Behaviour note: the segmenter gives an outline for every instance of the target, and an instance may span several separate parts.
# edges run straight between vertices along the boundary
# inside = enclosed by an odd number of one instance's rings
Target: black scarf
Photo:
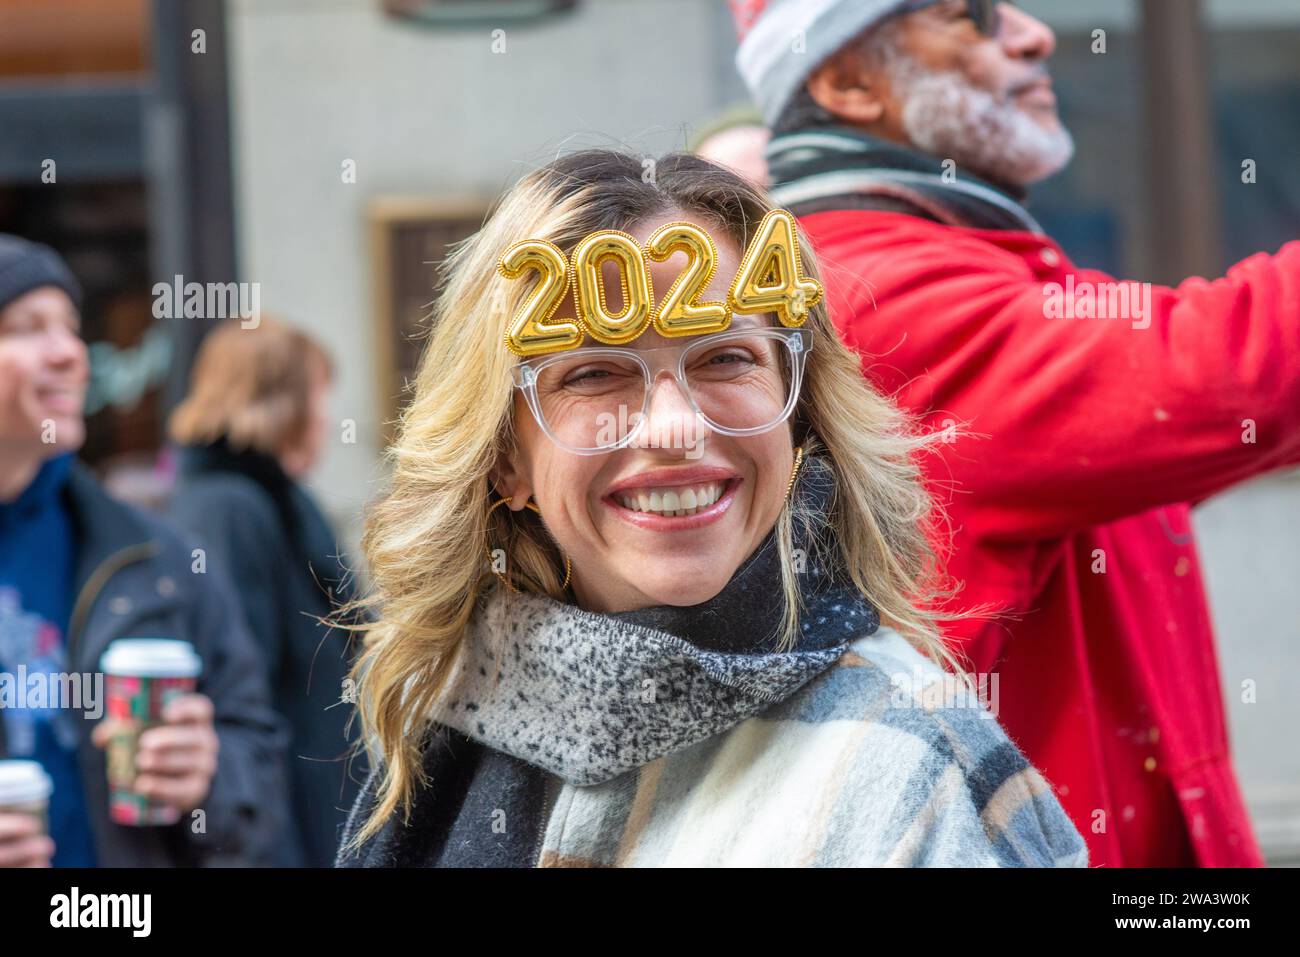
[[[701,605],[681,607],[667,605],[611,614],[611,617],[675,635],[702,649],[730,653],[770,653],[776,651],[785,607],[775,528],[737,571],[719,594]],[[791,492],[792,499],[813,517],[809,525],[797,522],[794,529],[795,558],[805,563],[797,570],[803,604],[799,650],[827,649],[843,641],[844,618],[860,616],[866,623],[860,634],[874,633],[880,621],[874,608],[842,573],[833,573],[837,558],[829,548],[829,522],[835,495],[834,474],[828,461],[822,456],[810,456],[804,459]]]
[[[986,229],[1003,229],[1043,233],[1042,228],[1024,208],[1025,192],[1015,187],[988,182],[963,171],[948,176],[941,161],[924,153],[875,138],[851,127],[820,124],[775,136],[768,144],[767,154],[774,201],[801,217],[826,210],[861,209],[902,212],[950,225]]]

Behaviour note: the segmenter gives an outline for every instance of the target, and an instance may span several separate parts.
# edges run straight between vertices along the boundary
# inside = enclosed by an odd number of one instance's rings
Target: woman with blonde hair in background
[[[260,643],[276,709],[286,718],[291,730],[288,763],[293,830],[277,853],[276,863],[283,866],[330,866],[346,813],[358,790],[342,759],[351,746],[347,733],[348,707],[342,702],[344,678],[352,662],[349,633],[323,625],[321,620],[351,598],[348,574],[329,524],[302,483],[321,456],[328,431],[328,405],[334,367],[326,350],[304,331],[264,317],[255,328],[243,328],[239,320],[227,320],[205,338],[193,367],[189,394],[170,416],[170,435],[181,447],[178,482],[170,505],[170,517],[197,538],[210,562],[217,562],[235,583],[251,630]]]
[[[662,157],[647,178],[640,157],[595,149],[566,156],[523,178],[451,260],[411,400],[392,451],[393,486],[369,517],[364,542],[375,587],[365,649],[354,671],[373,770],[350,816],[338,862],[341,866],[972,865],[1084,865],[1087,851],[1052,792],[983,708],[947,693],[962,688],[937,630],[935,565],[926,545],[930,507],[912,458],[923,446],[895,407],[870,390],[827,316],[812,254],[791,218],[731,171],[687,154]]]

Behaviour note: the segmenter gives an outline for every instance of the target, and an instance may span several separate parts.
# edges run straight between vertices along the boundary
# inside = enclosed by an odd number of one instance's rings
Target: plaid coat
[[[425,747],[427,786],[418,789],[409,821],[391,820],[357,850],[340,852],[340,866],[472,865],[565,866],[1085,866],[1086,846],[1047,784],[1007,738],[986,706],[889,628],[854,634],[855,609],[837,603],[817,620],[845,628],[846,640],[785,653],[739,654],[703,650],[673,635],[536,596],[498,594],[476,615],[449,693],[434,716],[438,730]],[[349,820],[343,842],[355,835],[373,799],[377,778],[372,774]]]

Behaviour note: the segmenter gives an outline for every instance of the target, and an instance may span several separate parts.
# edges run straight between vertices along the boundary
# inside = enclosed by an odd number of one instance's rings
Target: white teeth
[[[675,516],[681,516],[693,514],[715,503],[721,496],[725,488],[725,482],[712,482],[697,486],[684,486],[673,489],[637,489],[620,492],[616,497],[620,504],[631,510]]]

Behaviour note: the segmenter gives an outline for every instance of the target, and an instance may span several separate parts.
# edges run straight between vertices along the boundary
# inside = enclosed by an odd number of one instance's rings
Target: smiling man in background
[[[1213,635],[1190,524],[1190,506],[1244,479],[1300,461],[1300,243],[1243,261],[1215,282],[1192,278],[1174,289],[1126,283],[1073,265],[1024,208],[1027,186],[1064,168],[1075,147],[1058,114],[1047,65],[1056,41],[1049,27],[1010,4],[978,0],[732,0],[742,42],[736,63],[774,134],[767,151],[774,201],[795,211],[820,254],[832,318],[874,382],[951,439],[928,468],[955,530],[948,570],[965,584],[962,605],[990,607],[1006,615],[963,621],[951,633],[978,673],[998,672],[1006,729],[1050,781],[1086,839],[1094,865],[1241,866],[1262,862],[1231,764]]]
[[[190,548],[160,522],[109,497],[88,470],[73,459],[87,435],[82,413],[89,371],[86,345],[80,337],[80,286],[62,259],[50,248],[0,233],[0,672],[87,675],[100,672],[99,659],[113,639],[128,637],[164,637],[188,641],[204,662],[197,693],[179,695],[163,713],[163,725],[143,732],[137,752],[135,790],[183,815],[173,826],[132,827],[110,820],[104,751],[108,724],[75,707],[0,709],[0,757],[38,761],[53,782],[48,834],[41,833],[35,815],[0,812],[0,866],[145,866],[246,865],[265,863],[286,826],[283,756],[285,739],[235,596],[217,573],[194,574]]]

